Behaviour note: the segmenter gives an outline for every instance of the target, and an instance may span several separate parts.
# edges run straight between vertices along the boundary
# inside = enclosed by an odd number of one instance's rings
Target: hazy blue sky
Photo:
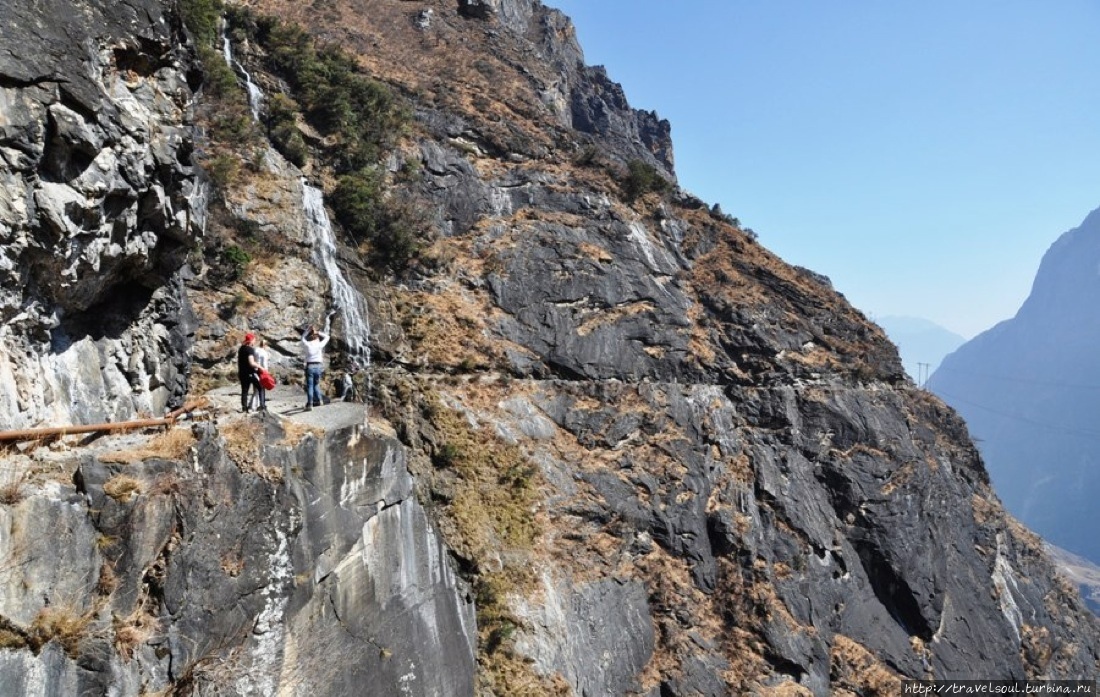
[[[761,242],[788,261],[830,276],[836,288],[869,316],[906,315],[926,318],[968,338],[1015,313],[1027,294],[1043,253],[1060,234],[1078,225],[1100,202],[1100,3],[1096,0],[938,0],[874,2],[870,0],[543,0],[572,17],[588,64],[605,66],[635,108],[653,110],[671,122],[680,185],[755,229]]]

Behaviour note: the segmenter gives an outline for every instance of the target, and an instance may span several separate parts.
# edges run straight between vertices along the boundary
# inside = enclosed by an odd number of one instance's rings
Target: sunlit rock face
[[[141,451],[118,450],[55,462],[73,481],[31,492],[17,505],[0,508],[5,567],[1,608],[9,648],[0,653],[0,674],[6,687],[21,695],[106,694],[136,695],[175,686],[206,695],[357,694],[368,683],[377,694],[468,695],[473,691],[476,625],[467,590],[457,578],[438,537],[415,496],[402,445],[391,438],[371,436],[363,425],[291,437],[273,420],[221,429],[198,423],[177,452],[132,463]],[[72,623],[68,641],[50,621]]]
[[[95,3],[76,12],[70,2],[6,4],[0,41],[7,49],[0,58],[0,318],[0,427],[85,423],[126,418],[139,413],[157,415],[180,399],[186,388],[186,353],[192,322],[178,275],[201,227],[202,190],[190,161],[192,142],[186,115],[192,96],[187,73],[193,69],[181,40],[178,21],[155,2]]]

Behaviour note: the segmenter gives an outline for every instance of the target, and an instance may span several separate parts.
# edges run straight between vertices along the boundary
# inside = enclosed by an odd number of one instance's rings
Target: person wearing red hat
[[[261,366],[257,359],[255,345],[255,335],[250,332],[245,335],[242,343],[237,352],[238,368],[238,376],[241,387],[241,398],[242,412],[249,412],[251,407],[249,396],[250,387],[254,387],[259,400],[259,411],[266,411],[266,392],[259,383],[258,371]]]

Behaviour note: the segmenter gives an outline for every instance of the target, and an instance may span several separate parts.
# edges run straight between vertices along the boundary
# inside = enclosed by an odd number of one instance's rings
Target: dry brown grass
[[[225,444],[225,449],[230,458],[242,472],[253,474],[272,482],[280,482],[284,478],[281,468],[265,464],[262,455],[264,435],[262,422],[242,419],[221,426],[221,434]]]
[[[500,346],[489,340],[487,322],[494,314],[484,294],[452,288],[456,292],[440,293],[415,292],[399,295],[397,304],[406,336],[414,346],[415,353],[422,360],[438,369],[453,370],[460,369],[467,370],[484,369],[501,358]]]
[[[1049,630],[1045,627],[1039,627],[1025,623],[1021,627],[1021,658],[1024,664],[1030,668],[1029,674],[1037,676],[1047,674],[1047,669],[1054,655],[1054,650]]]
[[[71,658],[79,655],[82,644],[89,636],[92,623],[96,614],[94,610],[83,612],[73,607],[58,605],[44,606],[36,616],[28,632],[30,644],[36,651],[51,641],[57,641]]]
[[[641,685],[652,688],[658,686],[669,676],[679,672],[683,658],[696,652],[698,648],[688,636],[680,630],[682,623],[690,625],[697,637],[704,637],[720,645],[728,640],[728,627],[724,624],[721,611],[714,603],[715,596],[705,595],[694,586],[690,567],[684,560],[669,554],[660,547],[655,547],[646,555],[638,559],[629,573],[620,569],[616,575],[632,576],[643,582],[647,589],[655,626],[657,643],[654,653],[639,677]]]
[[[866,382],[878,377],[891,355],[896,359],[896,352],[881,329],[848,304],[843,297],[805,272],[789,265],[748,238],[734,226],[714,222],[705,212],[681,210],[677,213],[692,225],[686,247],[706,241],[708,251],[697,258],[689,277],[690,284],[718,316],[740,316],[760,325],[766,333],[769,326],[804,332],[815,345],[804,352],[800,347],[787,346],[783,355],[790,363],[802,365],[806,369],[837,372]]]
[[[338,43],[357,56],[360,64],[368,73],[408,93],[415,93],[420,102],[463,115],[481,135],[499,148],[515,149],[516,142],[548,151],[553,150],[553,131],[545,127],[548,109],[537,92],[538,84],[551,84],[556,77],[551,66],[525,59],[520,47],[513,47],[506,33],[493,32],[494,39],[479,31],[468,31],[467,20],[456,15],[453,5],[435,0],[415,6],[383,0],[365,0],[352,4],[327,4],[318,12],[318,6],[285,0],[248,0],[243,2],[260,12],[297,23],[323,36],[325,43]],[[427,4],[436,10],[429,30],[417,29],[414,15]],[[543,76],[537,78],[518,69],[519,64]]]
[[[983,528],[991,523],[995,524],[999,518],[1003,515],[1003,510],[992,501],[977,493],[975,493],[971,496],[972,512],[975,523]]]
[[[105,561],[101,563],[99,575],[95,588],[95,592],[99,595],[104,597],[108,596],[116,590],[119,584],[116,572],[112,564]]]
[[[883,484],[880,491],[883,496],[891,496],[899,489],[905,486],[912,480],[916,473],[917,464],[913,462],[909,462],[892,472],[889,478]]]
[[[21,649],[28,646],[28,640],[26,636],[19,632],[5,627],[0,627],[0,649]]]
[[[1002,507],[1002,513],[1007,529],[1019,544],[1019,550],[1034,558],[1046,557],[1042,539],[1034,532],[1025,526],[1013,516],[1007,514]]]
[[[691,322],[691,337],[689,343],[692,359],[704,367],[709,367],[714,364],[718,356],[709,330],[703,320],[707,316],[702,304],[692,303],[688,310],[688,318]],[[688,282],[685,291],[690,296],[694,295]]]
[[[444,406],[442,398],[432,395],[425,409],[436,435],[435,465],[448,477],[448,501],[437,506],[441,531],[449,547],[475,567],[470,579],[477,598],[479,645],[479,682],[497,694],[533,695],[562,694],[559,682],[538,676],[526,659],[515,654],[512,634],[519,623],[511,608],[511,597],[529,597],[537,587],[534,566],[537,554],[536,541],[545,525],[536,509],[544,482],[538,467],[529,461],[518,446],[501,441],[491,429],[470,427],[466,414]],[[470,382],[466,396],[480,403],[496,403],[501,386]]]
[[[436,403],[432,408],[431,418],[443,441],[443,457],[446,466],[454,470],[460,479],[454,497],[447,510],[457,528],[457,550],[473,559],[492,559],[502,547],[528,550],[533,547],[537,532],[534,509],[541,478],[537,467],[528,462],[518,447],[504,443],[489,431],[472,429],[461,414]]]
[[[589,318],[585,320],[577,327],[576,331],[579,336],[585,336],[599,328],[615,324],[624,318],[643,313],[652,313],[655,309],[652,303],[645,301],[639,301],[615,307],[608,310],[596,312]]]
[[[128,450],[111,451],[100,455],[99,460],[106,463],[133,464],[154,458],[159,458],[169,460],[183,460],[197,440],[188,425],[171,428],[157,435],[140,447]]]
[[[20,649],[28,646],[28,637],[25,631],[11,622],[8,618],[0,615],[0,649]]]
[[[831,660],[834,690],[845,690],[855,694],[871,697],[892,697],[901,693],[901,678],[892,671],[866,648],[848,637],[838,634],[834,638],[830,656]]]
[[[221,557],[220,564],[222,570],[227,576],[236,577],[244,570],[245,564],[244,558],[239,551],[228,551]]]
[[[10,479],[0,486],[0,504],[5,505],[15,505],[22,501],[25,495],[25,486],[27,482],[28,476],[24,470],[14,474]]]
[[[284,436],[278,445],[287,446],[294,446],[308,436],[312,436],[316,438],[322,438],[324,435],[324,428],[313,426],[290,420],[285,420],[281,424],[284,432]]]
[[[529,661],[523,657],[509,651],[502,650],[489,655],[480,655],[478,659],[479,665],[476,693],[480,695],[495,695],[513,697],[571,697],[575,693],[561,675],[555,675],[550,678],[544,678],[535,673]]]
[[[139,647],[157,636],[160,630],[160,624],[158,619],[147,612],[143,606],[139,606],[129,615],[123,618],[116,617],[113,622],[113,627],[115,634],[115,648],[126,660],[130,660]]]
[[[601,263],[610,263],[614,261],[613,255],[607,250],[588,242],[582,242],[577,246],[582,255],[588,258]],[[585,221],[574,221],[574,224],[579,223],[583,225]]]
[[[103,486],[103,492],[113,499],[121,503],[127,502],[136,496],[142,494],[143,486],[142,481],[130,475],[118,474],[105,482]]]
[[[156,477],[149,489],[149,493],[154,496],[173,495],[181,493],[184,487],[183,481],[176,472],[163,472]]]

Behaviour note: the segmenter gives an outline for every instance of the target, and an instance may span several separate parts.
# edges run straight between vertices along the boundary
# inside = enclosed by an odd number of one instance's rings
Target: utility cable
[[[1007,412],[991,407],[960,398],[941,392],[936,392],[937,395],[951,403],[965,404],[978,409],[992,413],[1005,418],[1021,422],[1063,434],[1100,440],[1100,432],[1072,428],[1045,423],[1017,414]]]
[[[1067,383],[1055,381],[1049,381],[1015,377],[995,375],[965,370],[946,368],[942,365],[934,372],[933,377],[937,373],[944,371],[952,373],[983,378],[990,380],[1002,382],[1013,382],[1025,384],[1031,384],[1054,387],[1063,387],[1079,389],[1100,389],[1100,385],[1092,385],[1076,383]]]

